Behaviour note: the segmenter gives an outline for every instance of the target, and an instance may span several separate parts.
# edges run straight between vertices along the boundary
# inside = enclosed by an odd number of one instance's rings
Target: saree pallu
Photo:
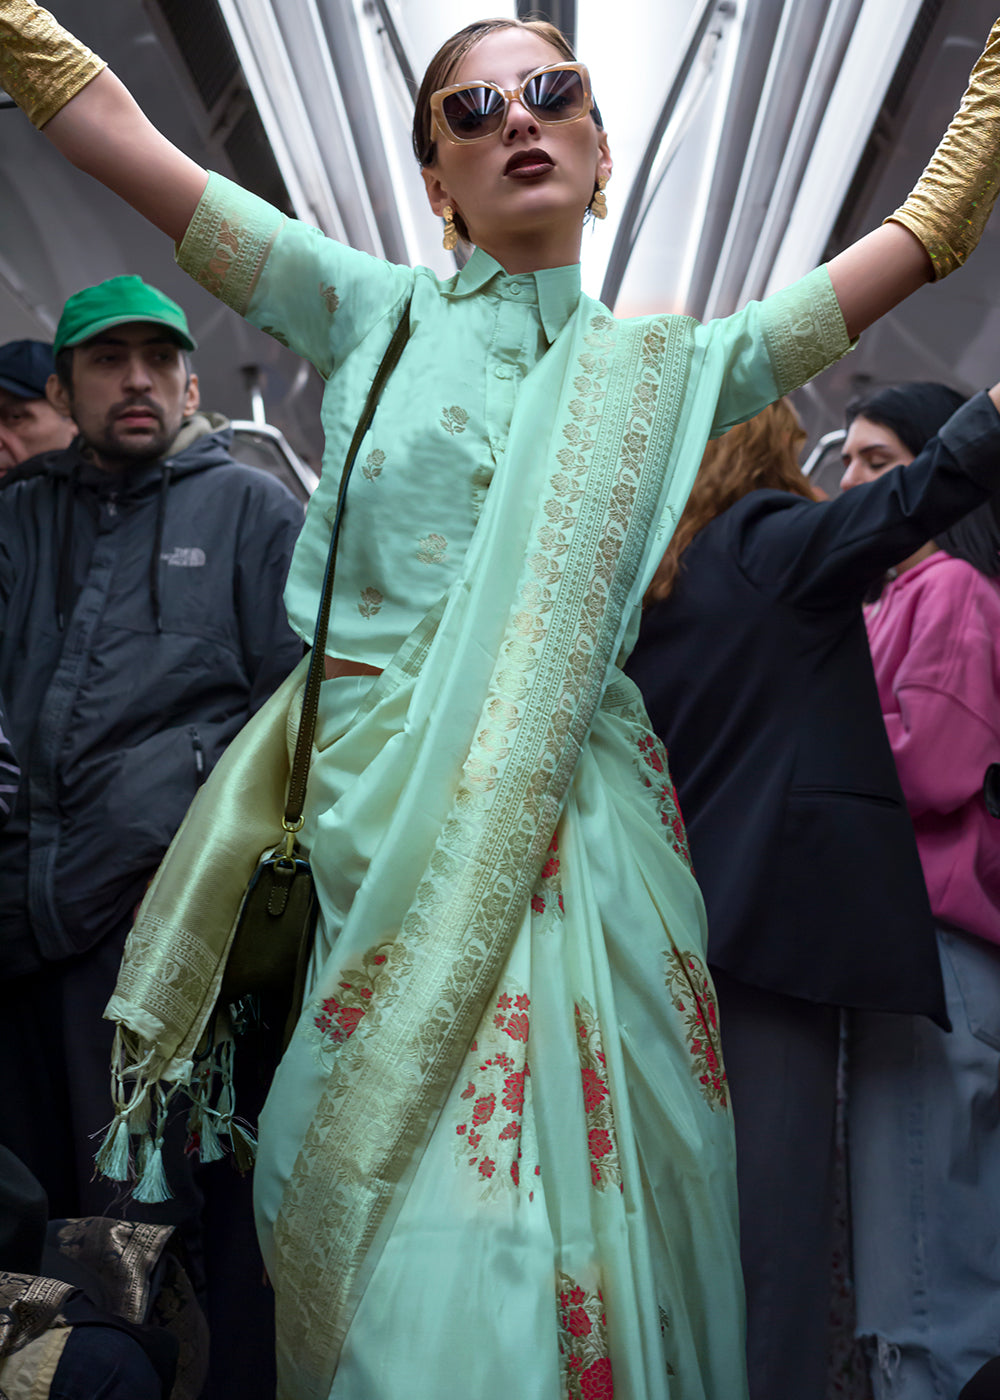
[[[700,898],[692,878],[660,833],[675,819],[664,759],[614,663],[650,567],[655,525],[690,488],[689,471],[667,466],[682,413],[691,328],[678,320],[629,327],[597,314],[583,332],[585,351],[566,386],[567,416],[540,446],[529,422],[513,420],[506,469],[497,475],[457,582],[414,630],[338,738],[319,753],[311,773],[304,834],[319,887],[323,930],[309,998],[262,1115],[257,1194],[261,1240],[276,1294],[280,1395],[286,1400],[394,1396],[400,1379],[368,1371],[391,1345],[402,1358],[421,1339],[420,1381],[406,1359],[407,1394],[507,1393],[499,1376],[513,1366],[518,1394],[610,1396],[617,1361],[620,1393],[641,1400],[678,1394],[726,1400],[744,1393],[731,1127],[715,1037]],[[488,1306],[505,1324],[480,1336],[484,1390],[439,1340],[451,1309],[457,1345]],[[615,731],[613,699],[628,692],[629,740]],[[676,1362],[664,1360],[662,1335],[675,1350]],[[406,1315],[419,1298],[429,1312]]]
[[[705,925],[662,748],[651,734],[635,687],[618,673],[605,693],[530,900],[443,1107],[417,1160],[408,1166],[404,1204],[378,1244],[329,1392],[332,1400],[463,1395],[547,1400],[617,1396],[638,1400],[734,1400],[745,1393],[732,1131],[711,986],[704,964]],[[278,1298],[282,1396],[299,1397],[311,1382],[298,1368],[321,1299],[283,1299],[284,1252],[289,1244],[281,1213],[300,1148],[332,1069],[376,1001],[391,1002],[405,952],[363,923],[340,926],[367,879],[389,805],[402,795],[390,780],[416,682],[404,665],[389,669],[354,708],[370,680],[325,682],[303,836],[311,851],[323,912],[306,1006],[262,1117],[255,1190],[260,1238]],[[325,1233],[321,1205],[310,1229]],[[353,781],[359,763],[369,774],[368,784]]]

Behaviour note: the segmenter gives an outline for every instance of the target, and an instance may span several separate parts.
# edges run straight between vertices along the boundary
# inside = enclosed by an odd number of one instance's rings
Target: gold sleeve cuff
[[[978,243],[996,199],[1000,174],[1000,19],[993,26],[986,49],[974,67],[963,101],[920,179],[902,206],[886,219],[901,224],[917,237],[931,258],[935,281],[960,267]]]
[[[78,41],[56,21],[50,13],[28,0],[7,0],[0,8],[0,83],[37,128],[42,128],[65,104],[106,67],[105,62]]]

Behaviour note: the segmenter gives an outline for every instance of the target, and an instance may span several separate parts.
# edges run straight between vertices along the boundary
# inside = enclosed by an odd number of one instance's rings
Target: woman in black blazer
[[[708,915],[709,956],[719,995],[723,1045],[735,1114],[752,1400],[823,1396],[825,1378],[839,1007],[920,1013],[947,1026],[933,924],[910,821],[884,730],[861,610],[865,592],[884,571],[1000,490],[999,386],[967,403],[913,462],[829,502],[817,502],[795,459],[802,434],[789,406],[778,404],[709,447],[699,478],[650,593],[653,597],[627,670],[642,690],[653,726],[667,746]]]

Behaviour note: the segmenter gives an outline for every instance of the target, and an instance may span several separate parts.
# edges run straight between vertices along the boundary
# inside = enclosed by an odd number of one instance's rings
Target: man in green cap
[[[82,290],[67,301],[55,338],[55,371],[46,386],[50,402],[76,422],[80,434],[68,449],[45,456],[42,470],[0,491],[0,691],[24,777],[0,839],[0,1064],[0,1140],[27,1164],[46,1188],[52,1217],[103,1214],[112,1202],[108,1185],[93,1181],[94,1136],[106,1126],[111,1026],[102,1020],[134,909],[194,795],[229,741],[293,667],[303,651],[284,618],[282,590],[303,508],[274,477],[232,460],[227,420],[199,411],[198,384],[188,358],[195,345],[181,308],[137,277],[124,276]]]
[[[48,400],[57,411],[73,418],[90,451],[108,470],[119,470],[131,463],[159,459],[172,446],[184,420],[196,413],[199,401],[196,375],[192,375],[187,354],[196,348],[181,307],[136,276],[119,276],[85,289],[66,301],[53,345],[56,371],[48,386]]]

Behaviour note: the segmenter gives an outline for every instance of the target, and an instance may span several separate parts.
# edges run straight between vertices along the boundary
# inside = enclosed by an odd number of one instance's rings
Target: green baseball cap
[[[112,327],[132,322],[148,322],[168,328],[187,351],[196,350],[196,343],[190,333],[184,312],[176,303],[135,275],[121,275],[82,290],[66,300],[57,329],[53,349],[55,355],[64,348],[77,345]]]

